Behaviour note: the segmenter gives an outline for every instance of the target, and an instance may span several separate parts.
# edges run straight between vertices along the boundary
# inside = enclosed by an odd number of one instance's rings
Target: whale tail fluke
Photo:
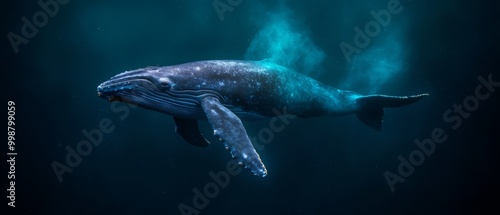
[[[390,108],[399,107],[411,104],[417,102],[423,98],[428,96],[428,94],[418,94],[420,95],[404,96],[397,96],[377,95],[373,95],[363,96],[357,99],[357,103],[361,106],[360,110],[356,114],[357,118],[370,127],[380,131],[382,130],[382,125],[384,113],[384,108]]]

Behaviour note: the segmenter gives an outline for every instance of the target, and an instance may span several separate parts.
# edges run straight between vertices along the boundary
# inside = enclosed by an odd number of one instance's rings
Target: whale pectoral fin
[[[201,134],[199,130],[198,123],[196,120],[192,120],[175,117],[174,116],[174,120],[176,125],[176,132],[183,137],[186,141],[192,145],[199,147],[206,147],[210,144]]]
[[[252,144],[240,119],[232,112],[221,104],[217,98],[209,97],[202,100],[201,105],[207,117],[209,122],[214,130],[214,135],[219,137],[231,154],[241,166],[243,165],[256,175],[264,177],[268,173],[258,154]]]

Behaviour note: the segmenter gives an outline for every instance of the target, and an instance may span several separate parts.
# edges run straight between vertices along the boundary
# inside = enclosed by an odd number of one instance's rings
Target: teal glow
[[[395,36],[390,36],[382,40],[365,50],[360,54],[356,56],[348,66],[348,73],[344,83],[343,84],[343,88],[357,90],[355,91],[374,94],[386,83],[391,80],[394,76],[404,72],[404,64],[405,56],[403,53],[403,48],[400,40]]]
[[[320,71],[320,65],[325,57],[325,54],[313,42],[306,28],[302,25],[298,24],[293,18],[293,14],[287,7],[281,6],[278,12],[273,13],[269,13],[257,22],[265,24],[254,38],[247,49],[245,56],[245,60],[264,60],[284,66],[307,75],[318,75]]]

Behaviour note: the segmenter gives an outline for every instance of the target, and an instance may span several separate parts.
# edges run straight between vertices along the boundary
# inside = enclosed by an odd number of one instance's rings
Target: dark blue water
[[[498,178],[500,75],[498,71],[499,29],[496,2],[379,0],[333,1],[308,2],[300,1],[248,1],[244,0],[218,1],[122,1],[41,0],[41,5],[36,1],[3,1],[2,6],[3,103],[13,100],[15,108],[15,180],[8,179],[10,164],[4,161],[2,177],[2,196],[11,196],[10,182],[15,181],[15,208],[8,206],[9,197],[2,200],[8,214],[339,214],[481,214],[497,209],[499,187]],[[202,131],[212,144],[206,148],[198,148],[188,144],[174,132],[175,125],[171,116],[119,103],[110,103],[97,97],[96,86],[119,72],[150,66],[163,66],[210,59],[269,60],[295,70],[329,85],[366,94],[373,93],[396,95],[430,93],[429,97],[411,106],[386,110],[382,133],[370,128],[353,116],[282,120],[283,129],[269,133],[270,120],[243,122],[270,174],[264,178],[254,176],[247,170],[227,169],[233,160],[213,134],[207,121],[199,123]],[[2,159],[10,159],[4,149]],[[1,148],[8,149],[8,139]]]

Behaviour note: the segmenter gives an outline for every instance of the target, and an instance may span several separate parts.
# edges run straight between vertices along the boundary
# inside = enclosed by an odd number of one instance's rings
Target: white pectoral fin
[[[221,104],[218,99],[211,97],[207,97],[202,100],[201,105],[214,131],[215,136],[219,137],[231,154],[236,160],[237,162],[247,168],[256,175],[263,177],[267,175],[267,171],[258,154],[252,144],[240,119],[232,112]]]

